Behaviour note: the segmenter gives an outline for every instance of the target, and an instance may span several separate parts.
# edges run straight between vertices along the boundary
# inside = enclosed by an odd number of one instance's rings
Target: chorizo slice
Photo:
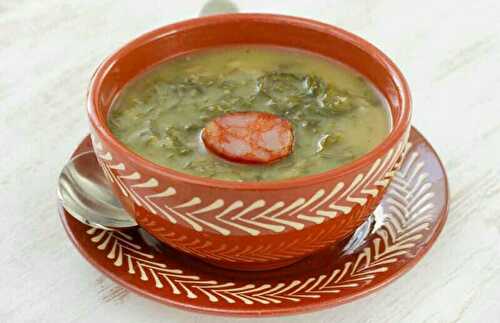
[[[227,160],[236,162],[254,164],[263,164],[275,162],[287,156],[292,152],[294,139],[292,126],[290,122],[273,114],[262,112],[238,112],[224,115],[214,119],[208,123],[202,132],[202,139],[208,150]]]

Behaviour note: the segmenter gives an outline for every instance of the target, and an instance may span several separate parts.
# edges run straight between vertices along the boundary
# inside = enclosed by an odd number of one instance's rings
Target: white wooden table
[[[59,220],[56,208],[56,178],[70,153],[88,131],[84,107],[86,88],[91,74],[101,60],[131,38],[161,25],[196,16],[203,5],[202,1],[119,1],[110,0],[80,1],[45,0],[40,1],[0,0],[0,196],[2,224],[0,228],[0,322],[234,322],[233,318],[223,318],[191,313],[164,306],[135,295],[116,285],[84,261],[66,237]],[[415,108],[413,123],[431,141],[443,160],[448,172],[451,190],[451,205],[448,223],[433,249],[415,268],[391,285],[370,296],[340,307],[308,314],[259,320],[269,322],[500,322],[500,4],[499,0],[457,1],[340,0],[336,1],[246,1],[236,1],[241,11],[282,13],[307,17],[338,25],[368,39],[394,59],[407,77],[413,93]]]

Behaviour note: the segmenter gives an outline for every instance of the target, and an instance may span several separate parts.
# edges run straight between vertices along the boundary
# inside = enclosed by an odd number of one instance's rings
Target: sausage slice
[[[227,114],[210,121],[202,131],[202,139],[208,150],[227,160],[244,163],[259,164],[271,163],[285,157],[291,153],[293,148],[293,131],[290,122],[273,114],[261,112],[240,112]]]

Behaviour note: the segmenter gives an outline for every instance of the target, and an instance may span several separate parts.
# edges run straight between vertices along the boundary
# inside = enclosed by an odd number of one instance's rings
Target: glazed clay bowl
[[[245,270],[259,270],[275,268],[289,264],[345,238],[364,222],[377,205],[404,155],[410,128],[411,103],[409,89],[401,73],[388,57],[366,41],[339,28],[318,22],[294,17],[264,14],[231,14],[199,18],[169,25],[145,34],[122,47],[99,66],[91,82],[88,97],[88,107],[93,145],[99,162],[119,200],[138,224],[159,240],[177,249],[222,267]],[[158,165],[145,159],[128,149],[114,137],[107,126],[107,114],[113,100],[126,83],[152,66],[175,56],[205,48],[239,44],[257,44],[297,48],[329,57],[347,64],[371,80],[389,102],[393,123],[392,130],[386,139],[372,151],[350,164],[322,173],[293,179],[258,183],[224,181],[187,175]]]

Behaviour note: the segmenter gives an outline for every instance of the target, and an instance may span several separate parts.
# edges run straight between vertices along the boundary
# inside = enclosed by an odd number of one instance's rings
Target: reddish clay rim
[[[409,87],[402,73],[388,57],[373,45],[358,36],[337,27],[312,20],[290,16],[269,14],[226,14],[196,18],[165,26],[144,34],[128,43],[102,62],[94,74],[90,83],[88,94],[87,109],[90,121],[100,137],[135,164],[139,164],[154,173],[168,176],[176,180],[196,185],[239,190],[272,190],[308,186],[350,173],[355,172],[373,162],[392,147],[404,134],[409,127],[411,116],[411,97]],[[322,173],[310,175],[292,179],[264,182],[234,182],[201,177],[185,174],[154,163],[142,157],[129,149],[113,135],[107,126],[107,121],[102,119],[99,114],[99,95],[104,77],[109,73],[115,62],[135,49],[158,38],[194,28],[231,21],[241,21],[243,20],[256,22],[272,20],[277,23],[290,24],[332,35],[337,38],[353,44],[371,57],[385,68],[392,79],[399,95],[401,115],[393,121],[393,128],[385,140],[371,151],[353,162]]]

